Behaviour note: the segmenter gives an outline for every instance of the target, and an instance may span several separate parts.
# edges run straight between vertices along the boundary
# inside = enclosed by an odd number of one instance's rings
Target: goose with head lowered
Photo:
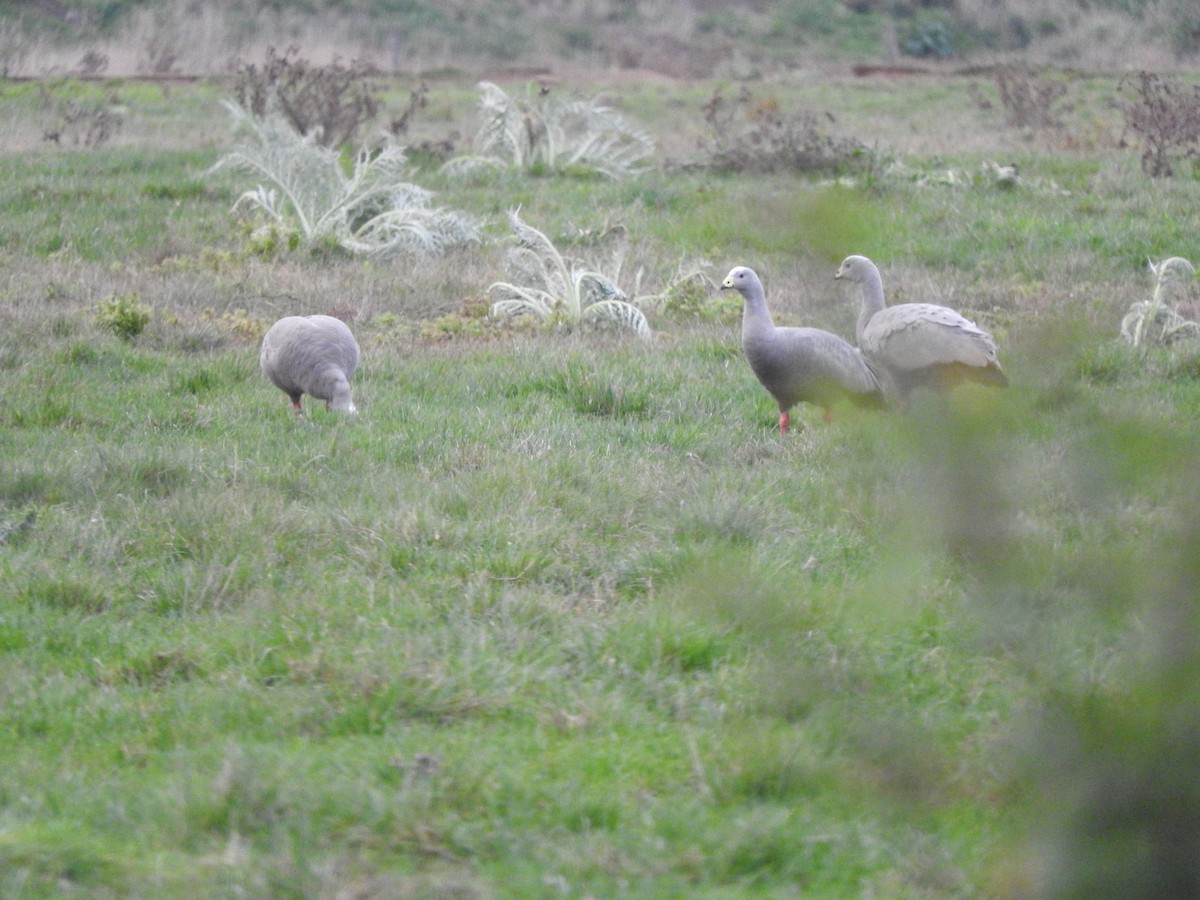
[[[865,256],[853,255],[843,261],[834,277],[859,285],[863,303],[856,330],[859,349],[883,381],[885,389],[903,406],[916,388],[926,387],[943,396],[957,385],[968,382],[1000,387],[1007,386],[1008,380],[998,361],[996,342],[989,333],[955,311],[943,306],[925,303],[910,303],[886,306],[880,273],[876,265]]]
[[[304,393],[324,402],[329,409],[351,413],[356,412],[349,384],[360,358],[360,349],[350,329],[339,319],[324,315],[289,316],[276,321],[264,335],[260,356],[260,366],[265,377],[288,395],[297,413],[301,411],[301,397]]]
[[[757,274],[750,268],[739,266],[732,269],[722,283],[722,289],[735,289],[743,296],[742,348],[753,372],[778,405],[780,432],[787,433],[790,423],[790,409],[803,401],[822,407],[825,422],[831,421],[835,405],[847,401],[861,407],[881,408],[884,402],[880,383],[858,350],[837,335],[817,328],[775,326],[768,308],[763,286]]]

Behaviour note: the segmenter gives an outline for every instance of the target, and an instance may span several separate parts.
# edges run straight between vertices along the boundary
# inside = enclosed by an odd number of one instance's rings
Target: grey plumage
[[[827,331],[808,327],[775,327],[769,311],[761,281],[752,269],[738,266],[732,269],[722,284],[722,289],[736,289],[744,299],[742,333],[743,351],[756,377],[776,401],[780,412],[780,431],[786,433],[790,422],[790,409],[798,403],[809,402],[822,408],[825,420],[831,421],[833,405],[846,400],[863,407],[882,407],[883,399],[880,383],[858,350],[841,338]]]
[[[942,395],[960,383],[969,381],[991,386],[1006,386],[1008,381],[997,358],[997,345],[989,333],[951,309],[934,304],[914,303],[886,307],[880,274],[874,263],[864,256],[848,256],[834,276],[860,285],[862,304],[856,330],[859,349],[883,381],[885,389],[902,404],[907,402],[912,391],[919,387],[928,387]]]
[[[290,316],[276,321],[264,335],[260,356],[260,365],[264,376],[288,395],[297,411],[301,409],[300,398],[304,393],[326,402],[327,408],[354,413],[356,409],[352,401],[349,382],[360,360],[360,349],[351,331],[341,320],[326,315],[313,315],[308,317]]]

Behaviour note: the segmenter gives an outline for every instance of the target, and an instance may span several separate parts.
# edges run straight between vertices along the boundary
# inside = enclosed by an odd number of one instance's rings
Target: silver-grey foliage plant
[[[479,126],[473,141],[473,153],[452,159],[444,166],[448,172],[462,174],[489,168],[515,168],[526,171],[540,167],[553,171],[575,168],[591,170],[616,178],[638,174],[656,148],[651,137],[626,121],[621,115],[596,99],[578,99],[532,86],[527,88],[523,99],[509,95],[494,83],[480,81]]]
[[[233,210],[248,209],[264,215],[272,227],[299,234],[306,245],[330,239],[351,253],[377,255],[396,253],[435,254],[480,240],[482,226],[472,216],[431,206],[432,192],[408,181],[404,148],[388,141],[380,150],[360,148],[348,174],[337,151],[320,145],[314,135],[302,136],[279,115],[254,116],[232,101],[224,103],[234,118],[239,147],[215,163],[210,172],[227,166],[256,175],[264,181],[239,195]]]
[[[651,330],[643,312],[631,302],[615,280],[577,261],[566,259],[545,234],[522,221],[517,210],[509,210],[509,221],[519,244],[509,250],[507,260],[512,281],[498,281],[489,286],[488,291],[495,299],[491,307],[493,317],[527,314],[547,323],[560,322],[570,325],[589,323],[610,323],[633,331],[642,338],[651,338]]]
[[[1175,294],[1184,295],[1195,278],[1195,269],[1188,259],[1180,257],[1171,257],[1156,264],[1151,260],[1148,267],[1157,280],[1151,300],[1134,302],[1121,322],[1121,333],[1126,342],[1136,347],[1148,343],[1168,345],[1182,339],[1200,339],[1200,323],[1180,315],[1177,309],[1168,305],[1168,298]]]

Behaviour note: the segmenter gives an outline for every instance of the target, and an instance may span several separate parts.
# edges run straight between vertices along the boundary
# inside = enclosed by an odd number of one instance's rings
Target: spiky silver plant
[[[510,167],[526,170],[541,166],[554,171],[575,167],[593,170],[615,178],[636,174],[654,151],[654,142],[647,134],[629,124],[617,113],[597,100],[574,99],[533,86],[527,87],[524,98],[512,97],[492,82],[480,82],[479,126],[474,139],[474,152],[448,161],[444,167],[447,172],[463,174],[486,168]]]
[[[507,260],[512,281],[498,281],[489,286],[488,291],[495,299],[490,310],[493,317],[530,314],[546,323],[561,322],[571,325],[608,322],[633,331],[643,338],[651,337],[651,330],[645,316],[617,284],[615,280],[577,261],[565,258],[545,234],[522,221],[517,210],[510,210],[507,217],[519,244],[509,250]]]
[[[348,175],[336,151],[320,145],[314,136],[302,136],[278,115],[254,116],[232,101],[224,103],[233,117],[240,146],[220,159],[209,172],[227,167],[251,173],[264,181],[239,195],[234,210],[248,209],[264,215],[272,226],[297,233],[306,245],[330,238],[350,253],[380,255],[392,253],[433,254],[480,240],[481,224],[467,215],[442,208],[431,208],[432,192],[404,180],[407,172],[404,148],[389,142],[376,152],[363,147],[356,154]]]
[[[1186,258],[1172,257],[1157,263],[1149,260],[1149,269],[1157,280],[1151,300],[1134,302],[1120,324],[1122,337],[1133,346],[1140,346],[1147,342],[1168,345],[1178,340],[1200,338],[1200,324],[1179,314],[1177,300],[1173,309],[1167,302],[1174,295],[1184,296],[1195,275],[1195,268]]]

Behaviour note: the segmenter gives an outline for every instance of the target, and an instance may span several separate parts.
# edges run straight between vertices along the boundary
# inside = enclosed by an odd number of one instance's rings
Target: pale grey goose
[[[722,283],[722,289],[736,289],[744,299],[742,334],[743,351],[755,375],[776,401],[780,412],[779,425],[781,433],[787,433],[790,423],[790,409],[798,403],[809,402],[822,408],[825,420],[831,421],[833,405],[846,399],[862,407],[883,407],[883,398],[880,383],[857,349],[841,338],[827,331],[808,327],[775,327],[769,311],[761,281],[752,269],[740,266],[732,269]]]
[[[851,255],[843,261],[835,277],[860,285],[862,305],[856,329],[859,348],[883,382],[885,389],[902,405],[907,403],[913,390],[924,385],[943,395],[955,385],[968,381],[986,385],[1006,386],[1008,381],[997,359],[997,345],[990,334],[953,310],[936,304],[914,303],[886,306],[880,274],[875,264],[865,256]]]
[[[349,382],[360,360],[360,349],[350,329],[339,319],[324,315],[312,315],[307,317],[289,316],[275,322],[263,338],[260,359],[261,371],[271,382],[287,394],[297,412],[301,410],[300,398],[304,393],[326,402],[327,408],[353,413],[356,409],[352,401]]]

